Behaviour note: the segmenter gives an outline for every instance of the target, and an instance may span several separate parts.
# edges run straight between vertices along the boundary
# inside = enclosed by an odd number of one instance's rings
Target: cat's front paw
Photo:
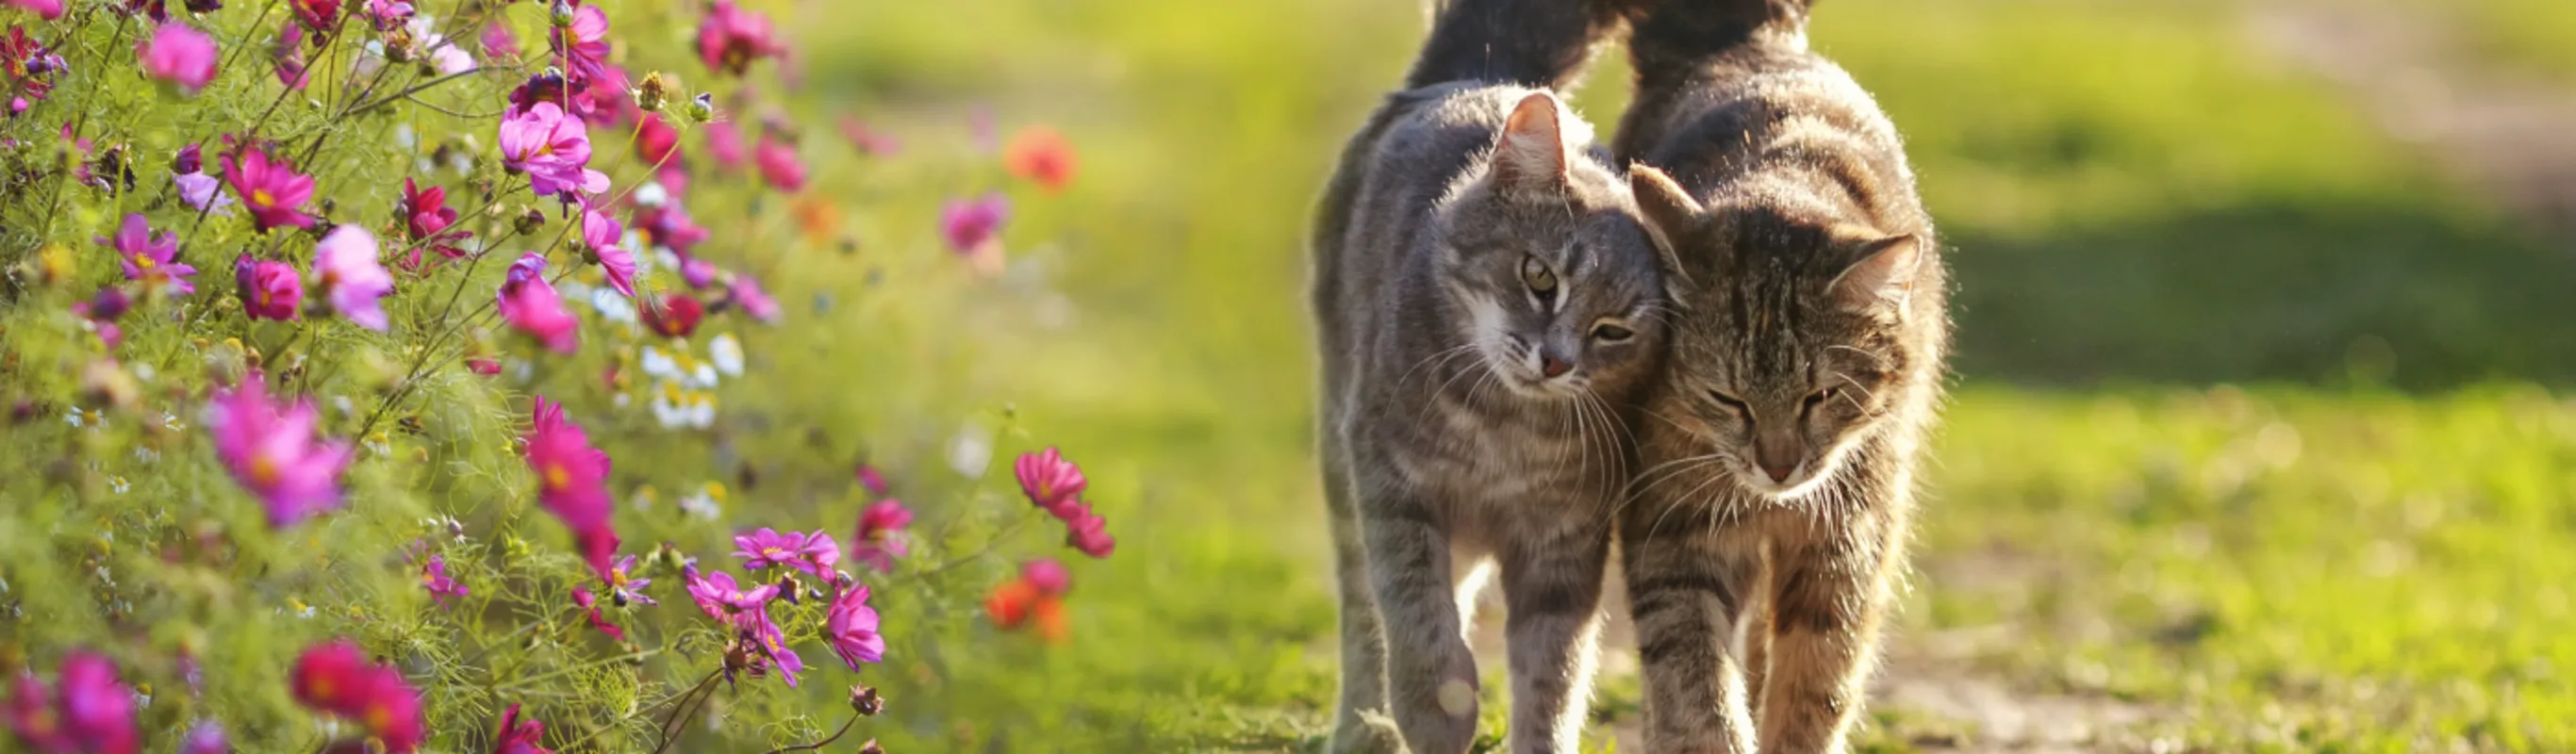
[[[1330,754],[1409,754],[1398,726],[1392,718],[1380,710],[1363,710],[1343,716],[1325,750]]]

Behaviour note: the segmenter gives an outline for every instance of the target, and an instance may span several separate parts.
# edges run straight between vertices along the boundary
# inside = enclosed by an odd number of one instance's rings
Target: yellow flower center
[[[266,189],[254,189],[250,194],[251,203],[263,207],[275,205],[276,197]]]
[[[783,559],[786,554],[783,550],[775,547],[764,548],[761,552],[764,556],[770,559],[775,560]]]
[[[271,485],[277,483],[282,476],[282,471],[274,459],[264,455],[253,458],[251,463],[250,474],[255,482],[262,485]]]
[[[391,726],[392,720],[391,711],[382,704],[369,706],[365,716],[365,721],[371,730],[381,731]]]
[[[150,271],[155,268],[157,263],[151,258],[147,256],[137,255],[132,259],[139,269]]]
[[[548,464],[544,473],[544,481],[547,489],[559,491],[568,487],[570,481],[568,469],[560,464]]]

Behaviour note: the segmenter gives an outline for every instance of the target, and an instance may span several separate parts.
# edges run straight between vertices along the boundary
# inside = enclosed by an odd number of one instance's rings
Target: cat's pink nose
[[[1570,371],[1572,365],[1564,360],[1551,355],[1542,355],[1542,371],[1545,376],[1551,378],[1558,377]]]
[[[1761,463],[1763,472],[1776,483],[1785,483],[1796,469],[1796,463],[1781,464]]]

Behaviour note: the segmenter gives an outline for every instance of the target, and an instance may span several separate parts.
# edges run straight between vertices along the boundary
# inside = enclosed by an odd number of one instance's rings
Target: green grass
[[[2552,0],[2472,0],[2455,4],[2432,5],[2456,14],[2466,32],[2460,41],[2466,51],[2493,62],[2514,66],[2562,83],[2576,84],[2576,6]]]
[[[2576,694],[2558,674],[2576,659],[2548,627],[2569,625],[2565,589],[2576,560],[2550,546],[2575,526],[2557,492],[2576,483],[2576,411],[2533,388],[2468,388],[2499,377],[2565,387],[2576,375],[2576,301],[2562,291],[2576,264],[2434,178],[2438,173],[2313,82],[2273,73],[2245,49],[2229,15],[2199,4],[1836,0],[1818,11],[1817,46],[1848,64],[1904,127],[1957,268],[1963,390],[1939,450],[1908,634],[2005,625],[2016,640],[1978,652],[1976,664],[2027,690],[2117,695],[2159,714],[2150,730],[2225,750],[2403,750],[2453,736],[2498,749],[2576,747]],[[1083,574],[1070,646],[990,657],[937,659],[942,677],[916,685],[888,742],[934,747],[1296,750],[1315,741],[1330,694],[1332,605],[1311,466],[1302,241],[1309,202],[1335,149],[1405,62],[1420,25],[1410,4],[1369,0],[1240,3],[951,0],[932,8],[883,2],[837,10],[835,30],[807,36],[815,97],[939,137],[969,102],[988,102],[1003,121],[1053,120],[1082,148],[1083,176],[1063,199],[1022,205],[1028,224],[1069,229],[1060,245],[1020,249],[1036,268],[894,325],[856,312],[801,334],[811,351],[777,357],[783,370],[904,369],[863,383],[893,399],[1010,400],[1038,434],[1095,466],[1104,509],[1121,528],[1121,554]],[[866,327],[972,333],[938,354],[868,354]],[[787,295],[854,288],[863,261],[822,268]],[[1614,121],[1621,83],[1614,65],[1584,95],[1595,121]],[[894,264],[883,286],[900,294],[909,276],[946,273]],[[1050,329],[1044,298],[1068,294],[1072,317]],[[874,234],[930,234],[889,211]],[[946,437],[926,433],[893,453],[935,454]],[[2216,381],[2279,384],[2248,393],[2199,387]],[[1876,740],[1902,748],[1907,724],[1893,724]],[[822,419],[876,422],[854,407]]]

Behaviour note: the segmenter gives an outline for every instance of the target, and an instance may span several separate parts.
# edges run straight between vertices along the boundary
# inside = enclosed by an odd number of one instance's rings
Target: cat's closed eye
[[[1604,343],[1618,343],[1630,340],[1635,336],[1634,331],[1618,323],[1605,321],[1597,324],[1592,331],[1592,337]]]
[[[1749,414],[1749,406],[1739,399],[1722,391],[1711,389],[1707,394],[1721,406],[1740,417]]]
[[[1825,402],[1834,398],[1839,394],[1839,387],[1826,387],[1810,394],[1805,398],[1802,407],[1802,412],[1811,412]]]

